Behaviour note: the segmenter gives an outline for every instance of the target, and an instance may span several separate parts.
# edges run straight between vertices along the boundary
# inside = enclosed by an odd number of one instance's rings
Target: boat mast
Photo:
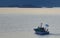
[[[44,23],[41,23],[40,27],[42,28],[42,24]]]

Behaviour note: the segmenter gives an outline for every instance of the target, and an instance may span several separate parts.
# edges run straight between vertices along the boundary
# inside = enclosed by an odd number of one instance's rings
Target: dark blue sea
[[[25,8],[23,7],[30,8],[37,8],[46,7],[50,8],[55,7],[60,7],[60,0],[0,0],[0,7],[21,7]]]

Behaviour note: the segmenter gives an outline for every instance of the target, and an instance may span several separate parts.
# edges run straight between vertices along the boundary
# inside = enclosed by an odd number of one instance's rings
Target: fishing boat
[[[49,34],[48,28],[47,30],[46,28],[42,27],[42,23],[41,22],[41,26],[34,29],[35,33],[41,35],[45,35]],[[46,26],[48,26],[47,23]]]

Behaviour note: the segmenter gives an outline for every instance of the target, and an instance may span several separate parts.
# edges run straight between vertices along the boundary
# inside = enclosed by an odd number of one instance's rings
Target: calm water
[[[0,14],[0,38],[60,38],[60,15],[27,15],[13,14]],[[49,26],[50,35],[40,36],[42,35],[36,35],[34,32],[33,28],[35,28],[39,26],[41,22],[45,23],[43,25],[43,27],[46,22],[47,24],[48,22]]]

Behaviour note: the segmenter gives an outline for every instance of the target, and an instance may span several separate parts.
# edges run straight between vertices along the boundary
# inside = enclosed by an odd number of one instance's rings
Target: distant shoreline
[[[6,7],[2,7],[4,8],[0,8],[0,14],[15,14],[13,13],[20,14],[38,14],[36,15],[41,14],[48,14],[49,16],[49,14],[53,15],[56,14],[60,15],[60,8],[56,7],[57,8],[44,8],[46,7],[40,8],[18,8],[16,7],[12,8]]]

